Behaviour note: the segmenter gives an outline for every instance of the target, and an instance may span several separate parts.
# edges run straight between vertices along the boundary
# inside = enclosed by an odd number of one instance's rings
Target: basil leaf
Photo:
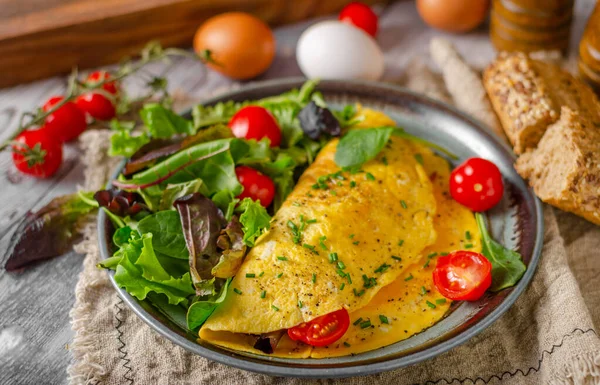
[[[244,244],[250,247],[255,246],[255,240],[264,232],[269,229],[271,217],[260,203],[256,202],[249,198],[245,198],[239,205],[236,211],[241,213],[239,220],[243,228],[244,235],[243,240]]]
[[[351,130],[344,136],[339,141],[334,159],[336,164],[341,167],[357,167],[376,157],[389,140],[394,128],[390,127],[359,129]]]
[[[189,254],[183,232],[179,215],[175,210],[165,210],[148,216],[139,221],[138,225],[138,229],[141,234],[145,234],[149,233],[153,235],[152,242],[154,250],[172,258],[183,259],[188,260]]]
[[[177,134],[184,134],[191,135],[195,133],[195,130],[192,122],[186,119],[181,116],[157,103],[144,104],[146,105],[140,110],[140,116],[152,138],[169,138]]]
[[[492,239],[486,227],[484,217],[481,213],[476,213],[476,219],[481,234],[482,246],[482,254],[492,263],[492,284],[489,290],[493,292],[499,291],[506,288],[514,286],[522,277],[526,270],[526,266],[523,262],[520,254],[512,250],[507,249],[503,246]]]
[[[208,318],[220,303],[224,301],[227,295],[231,279],[228,279],[221,289],[220,293],[213,296],[209,296],[207,299],[194,302],[188,309],[186,318],[188,330],[196,331]]]

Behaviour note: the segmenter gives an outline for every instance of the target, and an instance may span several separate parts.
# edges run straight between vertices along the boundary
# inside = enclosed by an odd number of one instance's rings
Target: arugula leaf
[[[152,243],[155,250],[167,256],[174,258],[188,260],[189,254],[183,232],[179,215],[175,210],[167,210],[157,212],[146,217],[139,221],[138,225],[138,229],[141,234],[153,234]]]
[[[157,103],[150,103],[145,105],[140,111],[140,116],[146,127],[150,135],[154,138],[169,138],[177,134],[184,134],[191,135],[195,133],[193,123],[172,111]]]
[[[220,304],[224,301],[227,295],[231,279],[228,279],[220,290],[220,293],[200,299],[192,304],[188,309],[186,318],[187,322],[187,326],[189,330],[196,331],[208,318],[216,308]]]
[[[512,250],[507,249],[497,242],[492,239],[486,227],[484,216],[480,213],[476,213],[476,220],[481,234],[482,246],[482,254],[492,263],[492,284],[489,290],[495,292],[516,285],[526,271],[526,266],[523,262],[520,254]]]
[[[145,131],[136,136],[132,136],[130,131],[126,129],[122,129],[114,132],[111,136],[110,141],[109,156],[120,156],[129,157],[136,153],[141,147],[150,142],[150,139]]]
[[[394,128],[388,127],[372,128],[351,130],[344,136],[339,141],[334,159],[336,164],[341,167],[357,167],[376,157],[389,140]]]
[[[260,203],[256,202],[249,198],[246,198],[238,205],[237,212],[241,213],[239,219],[244,231],[243,243],[252,248],[255,244],[255,241],[259,236],[270,228],[271,217]]]

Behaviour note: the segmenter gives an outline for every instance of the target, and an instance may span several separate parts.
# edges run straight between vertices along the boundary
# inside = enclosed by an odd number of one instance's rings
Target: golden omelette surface
[[[207,330],[257,334],[289,328],[344,307],[351,312],[367,305],[379,290],[395,280],[420,254],[423,249],[435,241],[436,235],[433,227],[436,205],[431,182],[421,166],[415,159],[415,155],[428,149],[407,140],[394,138],[376,159],[365,164],[359,173],[342,172],[343,179],[329,178],[327,189],[315,189],[311,187],[322,177],[340,171],[333,159],[338,140],[332,141],[324,147],[315,161],[305,172],[284,204],[273,218],[270,231],[263,235],[249,254],[232,282],[226,299],[206,322],[201,331]],[[329,262],[329,253],[335,253],[344,266]],[[294,240],[294,232],[290,227],[303,228],[300,239]],[[390,266],[385,271],[374,273],[376,269],[385,264]],[[254,274],[256,278],[246,278],[246,274]],[[243,293],[236,295],[234,288]],[[402,262],[391,257],[401,258]]]

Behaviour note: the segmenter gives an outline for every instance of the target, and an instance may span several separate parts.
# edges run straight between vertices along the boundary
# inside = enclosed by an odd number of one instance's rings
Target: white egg
[[[373,38],[363,31],[353,26],[337,21],[324,21],[309,27],[301,36],[298,42],[296,50],[297,62],[304,75],[309,78],[332,79],[354,79],[377,80],[382,76],[384,69],[384,58],[381,50]]]

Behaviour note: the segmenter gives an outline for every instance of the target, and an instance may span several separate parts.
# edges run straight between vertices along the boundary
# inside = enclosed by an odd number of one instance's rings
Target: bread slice
[[[532,59],[522,53],[502,54],[498,59],[489,66],[484,73],[484,85],[496,113],[499,117],[506,134],[514,147],[514,151],[518,154],[535,147],[543,135],[547,127],[558,120],[562,106],[567,106],[573,111],[577,111],[581,117],[593,121],[600,119],[600,112],[598,99],[590,87],[556,65],[550,63]]]
[[[541,200],[563,210],[572,212],[583,217],[596,224],[600,225],[600,119],[591,119],[587,112],[579,113],[568,107],[563,107],[558,121],[548,127],[537,148],[529,150],[519,157],[515,165],[516,169],[521,176],[528,179],[536,194]]]

